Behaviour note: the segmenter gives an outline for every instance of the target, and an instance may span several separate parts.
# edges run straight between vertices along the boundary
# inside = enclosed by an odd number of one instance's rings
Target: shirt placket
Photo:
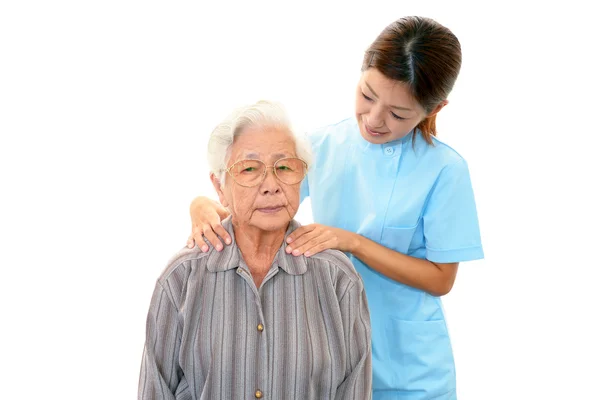
[[[268,334],[267,330],[270,329],[265,322],[261,297],[259,292],[267,281],[278,272],[278,268],[272,268],[265,277],[261,285],[260,289],[257,289],[253,279],[249,271],[244,268],[238,267],[237,272],[246,282],[250,287],[254,296],[254,300],[257,311],[258,320],[250,322],[249,332],[255,332],[257,354],[255,359],[256,377],[255,387],[253,395],[255,399],[263,399],[267,398],[267,389],[269,384],[268,380],[271,375],[269,373]]]

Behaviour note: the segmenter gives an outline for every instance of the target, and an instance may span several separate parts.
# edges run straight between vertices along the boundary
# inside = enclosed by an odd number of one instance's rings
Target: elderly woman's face
[[[285,229],[296,213],[299,206],[300,190],[300,182],[292,185],[284,183],[275,176],[272,168],[267,168],[266,175],[262,183],[252,187],[245,187],[235,182],[231,175],[226,174],[224,185],[219,188],[215,177],[213,181],[217,189],[222,204],[231,211],[233,220],[237,225],[254,227],[267,231]],[[295,143],[290,133],[279,128],[248,128],[235,138],[230,151],[230,156],[227,162],[228,168],[240,160],[257,159],[269,166],[273,166],[276,161],[288,157],[296,157]]]

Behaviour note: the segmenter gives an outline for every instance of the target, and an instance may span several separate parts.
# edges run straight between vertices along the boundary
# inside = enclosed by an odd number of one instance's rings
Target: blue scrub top
[[[384,144],[370,144],[361,135],[355,119],[348,119],[309,134],[314,160],[307,177],[303,182],[301,198],[310,197],[315,222],[352,231],[403,254],[440,263],[459,262],[483,258],[475,201],[466,162],[456,151],[434,138],[434,145],[429,145],[418,133],[413,144],[412,135]],[[402,399],[456,399],[455,372],[452,351],[440,298],[390,279],[370,268],[352,255],[348,255],[364,281],[371,316],[373,355],[373,400]]]

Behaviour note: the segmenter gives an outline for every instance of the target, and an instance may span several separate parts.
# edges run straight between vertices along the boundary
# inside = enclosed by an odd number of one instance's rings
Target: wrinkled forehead
[[[264,158],[268,158],[270,160],[275,161],[279,159],[290,157],[296,157],[295,153],[282,152],[282,153],[261,154],[252,152],[242,152],[242,158],[244,159],[259,160],[263,160]]]
[[[262,128],[252,128],[243,130],[235,139],[229,150],[228,165],[243,159],[255,159],[271,163],[279,159],[289,157],[296,157],[296,146],[294,138],[288,129],[273,127],[266,127]]]

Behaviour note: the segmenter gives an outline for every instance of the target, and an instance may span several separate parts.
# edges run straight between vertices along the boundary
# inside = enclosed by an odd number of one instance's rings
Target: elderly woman
[[[308,148],[292,134],[284,109],[273,103],[260,102],[236,111],[213,131],[209,143],[209,159],[212,181],[221,202],[232,215],[222,222],[232,239],[232,244],[219,252],[213,249],[204,254],[198,247],[183,251],[173,258],[157,282],[147,321],[147,333],[139,386],[140,399],[349,399],[371,399],[371,341],[369,315],[362,281],[346,256],[337,250],[328,250],[310,257],[295,257],[286,253],[284,239],[300,225],[293,219],[299,206],[300,184],[306,174],[310,155]]]

